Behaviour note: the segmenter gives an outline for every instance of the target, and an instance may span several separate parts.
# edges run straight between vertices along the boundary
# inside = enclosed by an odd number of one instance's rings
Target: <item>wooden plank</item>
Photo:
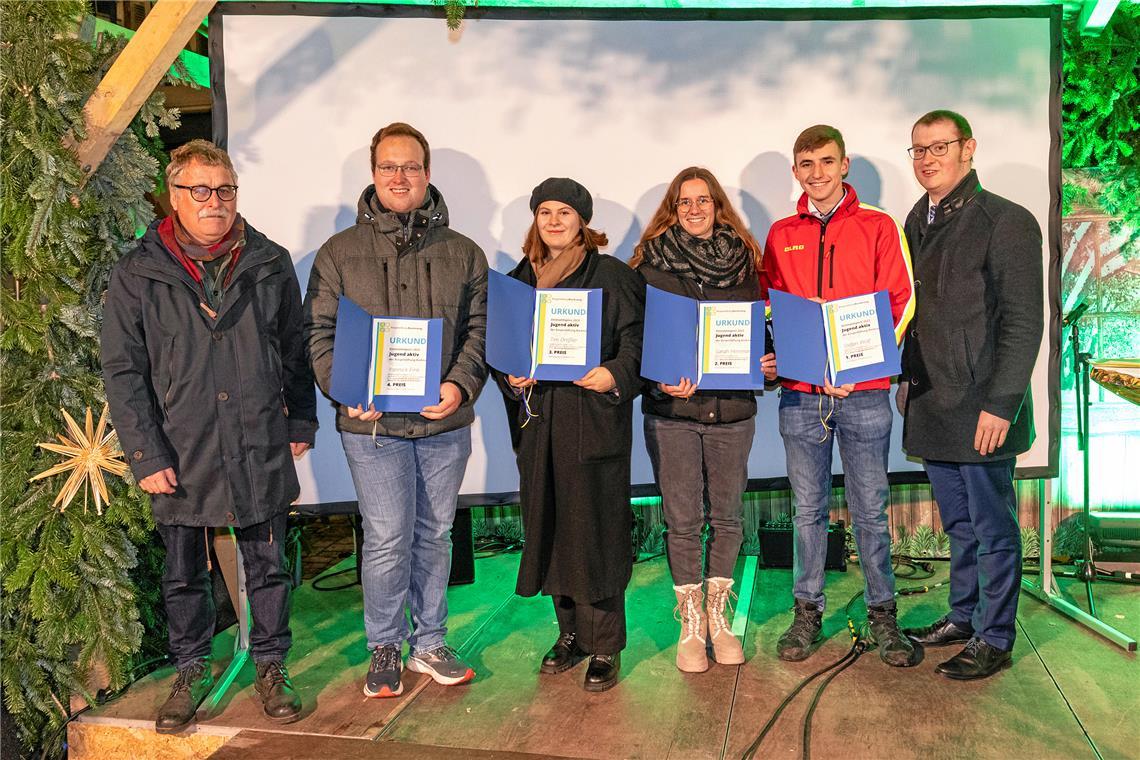
[[[311,760],[315,758],[327,758],[339,760],[372,760],[397,757],[401,760],[538,760],[539,756],[500,750],[487,751],[468,749],[455,749],[436,746],[415,745],[393,742],[376,742],[360,739],[311,735],[302,736],[247,730],[236,735],[225,745],[209,756],[213,760],[247,760],[252,757],[280,760]]]
[[[595,695],[582,690],[585,663],[558,675],[539,675],[540,658],[559,635],[549,597],[516,598],[473,645],[472,662],[485,677],[464,688],[428,687],[423,696],[408,708],[382,739],[488,750],[499,748],[540,755],[591,758],[719,758],[727,730],[733,690],[739,668],[713,664],[705,674],[683,674],[675,668],[675,646],[679,628],[673,617],[674,602],[667,565],[663,558],[637,564],[627,595],[628,646],[622,655],[621,681],[609,691]]]
[[[887,667],[872,650],[834,680],[824,693],[813,719],[812,756],[853,758],[930,757],[1008,758],[1013,757],[1088,757],[1090,752],[1079,727],[1025,638],[1017,640],[1013,669],[981,682],[955,682],[937,675],[933,667],[955,653],[954,648],[929,650],[923,663],[906,670]],[[726,757],[741,757],[782,699],[805,677],[842,657],[850,647],[843,608],[848,598],[862,586],[862,576],[855,566],[847,574],[827,573],[828,604],[823,632],[830,637],[812,657],[802,663],[784,663],[775,658],[775,640],[790,621],[791,589],[781,590],[780,585],[791,582],[789,571],[761,570],[760,587],[775,585],[773,598],[753,605],[751,618],[764,645],[756,651],[741,672]],[[820,679],[815,680],[789,706],[762,745],[757,757],[793,757],[801,754],[803,718]],[[944,612],[947,596],[939,591],[900,601],[902,625],[929,623]],[[857,621],[866,617],[862,603],[855,607]]]
[[[91,176],[165,74],[185,44],[215,4],[216,0],[159,0],[111,67],[85,105],[86,138],[74,148],[80,165],[86,177]]]

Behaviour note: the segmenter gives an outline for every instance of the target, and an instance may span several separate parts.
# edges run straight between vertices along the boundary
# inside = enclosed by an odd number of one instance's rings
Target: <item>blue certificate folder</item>
[[[900,356],[896,340],[889,296],[885,290],[874,293],[877,320],[884,361],[840,371],[834,376],[828,354],[828,340],[823,305],[776,289],[769,290],[778,370],[780,377],[821,386],[828,377],[834,386],[890,377],[900,373]]]
[[[599,288],[587,290],[587,325],[586,362],[582,364],[537,364],[534,355],[534,335],[537,325],[537,295],[546,292],[567,292],[568,289],[536,289],[511,277],[491,270],[488,274],[488,314],[486,340],[486,358],[489,365],[502,372],[519,377],[532,377],[537,380],[568,381],[578,380],[601,363],[601,344],[602,292]]]
[[[378,412],[420,412],[424,407],[438,404],[442,361],[442,318],[428,319],[428,343],[424,395],[373,395],[370,385],[370,368],[372,352],[373,321],[379,318],[388,321],[399,321],[406,318],[374,317],[346,296],[340,296],[338,308],[330,389],[330,396],[341,404],[354,407],[360,404],[366,411],[371,403]]]
[[[764,379],[759,360],[764,353],[765,341],[764,302],[751,302],[752,324],[750,335],[751,347],[750,371],[746,373],[698,373],[702,348],[699,344],[700,302],[647,285],[641,373],[645,378],[669,385],[677,385],[683,377],[696,382],[699,388],[709,390],[747,390],[763,388]]]

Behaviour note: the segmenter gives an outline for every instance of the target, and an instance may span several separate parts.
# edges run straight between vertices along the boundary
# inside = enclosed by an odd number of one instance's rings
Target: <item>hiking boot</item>
[[[457,685],[471,680],[475,674],[472,668],[458,657],[455,651],[450,647],[444,644],[430,650],[412,654],[408,660],[408,669],[429,675],[433,680],[442,685]]]
[[[673,586],[676,599],[674,617],[681,625],[676,657],[676,667],[683,672],[697,673],[706,671],[709,666],[706,652],[707,622],[703,608],[703,596],[701,583]]]
[[[877,645],[880,659],[887,664],[894,667],[908,667],[918,664],[920,652],[898,627],[896,614],[896,606],[892,604],[868,607],[868,622],[871,633]]]
[[[403,691],[403,685],[401,679],[401,674],[403,667],[400,644],[388,644],[375,647],[372,651],[372,655],[364,689],[365,696],[372,698],[385,698],[399,696]]]
[[[796,598],[792,625],[779,637],[777,644],[777,654],[782,661],[800,661],[809,657],[813,652],[813,644],[819,640],[822,627],[822,610],[819,606]]]
[[[576,640],[576,633],[561,633],[555,643],[543,658],[539,671],[546,674],[557,674],[569,669],[582,660],[587,655],[579,647]]]
[[[744,663],[745,659],[740,641],[733,635],[730,623],[726,620],[725,609],[731,610],[731,597],[735,596],[731,590],[734,582],[732,578],[708,578],[707,583],[707,594],[705,606],[707,616],[709,637],[712,643],[714,659],[718,664],[737,665]]]
[[[256,675],[254,687],[262,701],[264,712],[271,720],[282,723],[289,723],[299,719],[301,710],[301,701],[292,684],[287,669],[281,660],[270,660],[256,663]]]
[[[198,707],[212,689],[214,682],[213,674],[208,660],[202,659],[192,662],[178,670],[177,675],[167,699],[160,708],[155,723],[155,729],[157,733],[170,734],[179,732],[194,722]]]

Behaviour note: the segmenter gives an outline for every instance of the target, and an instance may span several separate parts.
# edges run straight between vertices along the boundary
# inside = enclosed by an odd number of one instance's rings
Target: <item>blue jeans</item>
[[[951,544],[950,587],[950,620],[959,626],[972,627],[976,635],[992,646],[1005,651],[1011,650],[1015,639],[1017,606],[1022,572],[1022,550],[1013,477],[1016,458],[980,463],[924,462],[943,525]]]
[[[445,643],[447,610],[446,594],[451,562],[451,531],[460,489],[471,447],[469,426],[452,431],[415,439],[341,432],[341,438],[358,498],[363,527],[363,556],[359,558],[363,588],[365,632],[369,648],[408,641],[413,652],[428,651]],[[411,628],[404,609],[410,610]]]
[[[890,538],[886,507],[889,490],[887,474],[892,414],[888,390],[859,390],[842,399],[783,389],[779,406],[779,426],[786,453],[787,471],[795,501],[794,530],[794,597],[824,607],[825,598],[823,594],[829,507],[832,480],[833,438],[837,439],[844,472],[845,495],[865,581],[865,599],[868,607],[893,604],[894,580],[890,554]]]

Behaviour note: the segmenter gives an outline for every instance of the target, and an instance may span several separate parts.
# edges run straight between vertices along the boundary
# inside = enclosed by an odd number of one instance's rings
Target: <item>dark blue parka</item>
[[[214,318],[204,309],[201,287],[163,245],[155,223],[113,270],[105,306],[101,342],[103,374],[113,423],[136,480],[172,466],[179,482],[174,495],[152,495],[154,518],[160,524],[194,526],[246,526],[259,523],[285,511],[300,492],[289,442],[313,442],[317,426],[315,390],[302,339],[301,295],[289,252],[246,224],[246,240]]]

